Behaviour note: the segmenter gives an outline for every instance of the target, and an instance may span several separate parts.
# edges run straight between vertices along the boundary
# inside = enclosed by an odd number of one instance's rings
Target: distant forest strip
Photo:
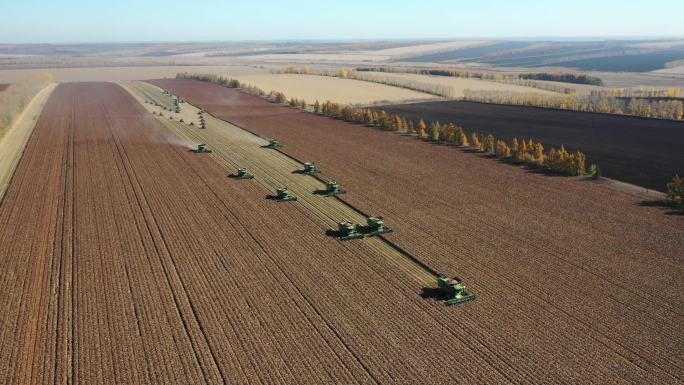
[[[405,69],[401,73],[433,74],[438,73],[451,75],[436,75],[478,79],[541,89],[565,95],[542,95],[531,92],[464,90],[463,100],[486,103],[531,106],[537,107],[612,114],[671,120],[684,120],[684,100],[680,100],[681,91],[675,87],[664,90],[617,89],[592,91],[591,95],[578,95],[575,89],[552,84],[540,83],[514,75],[497,75],[457,70],[443,70]],[[363,76],[363,71],[342,69],[338,71],[324,71],[317,75],[340,77],[374,82],[409,89],[443,97],[453,98],[453,87],[422,83],[414,80]],[[540,73],[542,74],[526,74],[545,80],[557,81],[564,79],[569,81],[575,79],[577,83],[584,82],[602,83],[601,79],[584,75]],[[299,69],[290,66],[283,72],[277,73],[312,74],[306,66]],[[400,72],[392,67],[376,67],[372,71],[368,67],[366,72]]]
[[[321,104],[317,99],[310,110],[306,101],[292,98],[288,100],[284,92],[274,91],[266,92],[258,87],[241,84],[238,80],[218,75],[179,73],[176,78],[190,79],[209,82],[231,88],[238,88],[247,93],[264,98],[274,103],[284,104],[320,115],[380,129],[414,135],[419,138],[443,144],[459,146],[477,152],[487,154],[514,164],[521,164],[550,171],[559,175],[578,176],[587,174],[585,153],[579,152],[568,152],[562,145],[559,149],[551,148],[547,152],[542,144],[531,139],[518,141],[515,137],[510,145],[505,141],[496,139],[493,135],[483,135],[476,132],[468,132],[463,128],[454,123],[443,124],[434,122],[427,126],[422,118],[415,125],[412,120],[398,114],[390,114],[384,111],[378,111],[368,108],[357,108],[328,101]],[[597,165],[591,165],[589,173],[596,178],[601,174]]]
[[[561,82],[576,84],[584,84],[602,86],[603,83],[602,79],[584,74],[579,75],[571,73],[538,73],[516,74],[496,74],[453,69],[432,69],[395,67],[388,66],[384,67],[366,67],[356,68],[357,71],[364,72],[410,73],[414,74],[451,77],[468,78],[473,78],[489,80],[509,80],[513,79],[536,80],[541,80]]]
[[[625,98],[602,94],[582,95],[573,94],[565,95],[541,95],[534,93],[506,92],[496,91],[481,91],[465,90],[463,100],[495,104],[516,105],[589,112],[602,113],[650,118],[674,120],[684,120],[684,102],[680,100],[653,100],[645,98]]]
[[[551,81],[579,84],[593,85],[598,86],[603,86],[604,82],[600,78],[582,74],[578,75],[569,73],[534,73],[520,74],[519,77],[525,79]]]

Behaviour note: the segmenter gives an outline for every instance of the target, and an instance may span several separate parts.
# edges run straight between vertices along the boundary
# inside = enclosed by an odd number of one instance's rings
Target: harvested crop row
[[[207,129],[199,129],[198,109],[187,103],[182,104],[181,114],[162,111],[160,107],[143,103],[144,107],[158,115],[161,122],[177,135],[187,141],[189,148],[191,143],[208,143],[213,151],[212,155],[227,166],[229,170],[235,170],[239,167],[247,167],[255,176],[254,180],[264,187],[263,195],[274,193],[277,187],[286,186],[298,199],[297,207],[301,207],[303,212],[321,224],[320,232],[324,233],[327,229],[336,228],[338,221],[350,221],[363,224],[366,218],[337,199],[314,194],[325,189],[325,184],[310,176],[294,173],[302,169],[303,165],[285,156],[280,152],[263,148],[267,141],[237,127],[206,114]],[[399,253],[385,242],[376,238],[372,238],[365,241],[368,246],[385,255],[388,260],[400,266],[424,285],[434,285],[436,277]],[[163,95],[161,90],[147,83],[134,82],[123,85],[141,102],[152,95]],[[185,116],[185,123],[180,123],[180,116]],[[176,118],[169,120],[166,115]],[[191,120],[196,125],[190,126]]]
[[[0,347],[0,371],[7,383],[199,383],[438,383],[458,381],[469,383],[510,383],[488,353],[430,313],[441,304],[419,298],[420,284],[363,243],[340,243],[323,235],[318,224],[295,205],[281,205],[263,198],[263,186],[239,183],[226,177],[227,169],[208,155],[189,153],[170,132],[115,84],[61,84],[49,102],[0,210],[0,263],[4,270],[0,298],[4,311],[0,319],[5,344]],[[361,263],[369,258],[379,271]],[[469,363],[464,367],[452,365],[459,359]]]
[[[654,378],[673,383],[682,382],[681,329],[682,282],[676,278],[683,273],[677,259],[684,235],[677,217],[667,216],[658,208],[638,207],[640,198],[576,179],[549,178],[441,146],[432,146],[407,137],[402,137],[286,109],[236,91],[200,82],[170,80],[154,82],[212,113],[256,132],[282,140],[285,152],[299,159],[315,159],[327,177],[334,177],[350,190],[344,198],[368,212],[381,212],[395,225],[396,231],[388,237],[438,270],[463,272],[474,291],[481,294],[478,306],[468,307],[464,316],[482,321],[472,330],[486,332],[492,347],[507,346],[525,349],[525,355],[507,361],[523,374],[535,365],[545,373],[553,373],[557,367],[567,367],[577,383],[600,377],[620,383],[640,383]],[[641,324],[639,334],[626,325]]]

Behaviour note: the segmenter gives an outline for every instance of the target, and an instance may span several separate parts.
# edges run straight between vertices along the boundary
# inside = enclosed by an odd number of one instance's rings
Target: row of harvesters
[[[202,129],[206,129],[206,122],[204,116],[204,110],[200,109],[197,114],[198,114],[200,121],[200,128]]]
[[[387,226],[382,217],[372,217],[367,217],[367,224],[361,225],[346,221],[338,222],[338,228],[336,232],[331,231],[339,241],[344,241],[376,236],[393,232],[393,229]],[[437,277],[437,289],[439,293],[439,298],[444,299],[447,305],[452,305],[467,302],[475,299],[475,295],[467,291],[460,277],[449,278],[445,275],[441,274]],[[271,198],[278,202],[297,201],[297,197],[292,195],[286,187],[279,187]],[[345,192],[336,181],[327,181],[323,194],[327,196],[336,196]],[[233,179],[242,180],[253,179],[254,175],[246,168],[239,168],[236,173],[230,175]],[[320,172],[314,162],[305,162],[304,169],[294,172],[312,176]],[[264,148],[276,149],[282,146],[276,139],[271,139]],[[205,144],[200,144],[193,151],[197,153],[211,153]]]
[[[367,236],[375,236],[389,233],[393,231],[390,227],[386,226],[382,218],[383,217],[368,217],[366,226],[362,226],[349,222],[344,221],[342,222],[338,222],[338,230],[336,235],[337,239],[343,241],[357,239],[361,239]]]

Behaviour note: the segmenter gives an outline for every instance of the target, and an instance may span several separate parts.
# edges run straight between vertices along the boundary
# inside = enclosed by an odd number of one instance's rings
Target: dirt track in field
[[[7,384],[72,383],[76,384],[325,383],[488,383],[533,383],[540,375],[552,379],[558,369],[534,370],[522,374],[499,362],[503,353],[519,354],[519,347],[501,345],[482,331],[472,334],[477,321],[471,316],[478,302],[448,309],[440,302],[419,297],[423,285],[363,242],[342,243],[324,236],[319,224],[297,204],[280,204],[264,199],[265,189],[260,183],[240,183],[226,177],[230,170],[211,156],[191,153],[177,144],[178,138],[117,85],[105,83],[59,85],[47,103],[0,209],[0,339],[0,379]],[[490,308],[485,314],[492,318],[498,310]],[[670,378],[655,372],[655,378]]]
[[[325,177],[336,179],[349,190],[344,199],[367,212],[382,212],[397,230],[387,237],[438,270],[460,272],[480,298],[476,305],[464,307],[453,325],[472,342],[481,344],[494,355],[493,364],[502,369],[514,383],[637,383],[652,382],[681,383],[684,379],[684,354],[682,259],[684,244],[683,218],[658,207],[644,207],[641,196],[617,192],[600,184],[575,179],[540,175],[446,146],[436,146],[410,138],[315,116],[265,102],[246,94],[205,83],[183,80],[154,81],[223,119],[283,142],[283,151],[297,158],[317,161]]]
[[[468,130],[493,135],[510,143],[514,137],[531,138],[544,144],[547,148],[564,146],[573,151],[580,150],[586,152],[589,163],[597,163],[605,176],[659,191],[666,191],[666,184],[676,174],[683,175],[684,168],[684,122],[669,121],[582,112],[553,110],[533,107],[511,106],[466,102],[434,102],[386,106],[381,109],[417,120],[422,118],[428,121],[453,122],[462,126]]]

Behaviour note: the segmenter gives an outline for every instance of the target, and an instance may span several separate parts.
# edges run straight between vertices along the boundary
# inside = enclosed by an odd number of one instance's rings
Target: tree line
[[[304,99],[288,98],[283,92],[275,91],[266,92],[255,86],[243,84],[236,80],[224,76],[209,74],[200,74],[178,73],[176,77],[210,82],[230,88],[238,88],[247,93],[264,98],[274,103],[287,105],[317,114],[357,124],[414,135],[422,139],[449,145],[454,145],[475,150],[510,162],[548,170],[562,175],[577,176],[586,175],[586,155],[581,152],[569,152],[563,146],[546,151],[542,143],[529,139],[527,141],[514,138],[510,144],[489,134],[485,135],[477,132],[467,132],[464,128],[453,123],[443,124],[437,121],[427,125],[424,119],[420,119],[416,122],[401,115],[389,113],[368,108],[358,108],[328,101],[321,103],[317,100],[310,108]],[[590,174],[597,177],[601,173],[596,165],[591,165]]]
[[[667,183],[667,200],[672,204],[677,207],[684,208],[684,178],[675,175],[671,182]]]
[[[599,86],[603,86],[604,82],[600,78],[584,74],[562,73],[549,73],[546,72],[542,73],[533,73],[521,74],[518,76],[522,79],[541,80],[578,84],[582,84]]]
[[[234,79],[212,74],[198,74],[178,73],[176,77],[210,82],[232,88],[238,88],[247,93],[264,98],[274,103],[286,105],[332,118],[372,127],[414,135],[425,140],[472,149],[512,163],[523,164],[552,171],[561,175],[578,176],[587,174],[595,178],[601,177],[600,168],[593,163],[587,171],[585,154],[579,151],[573,153],[566,150],[563,146],[546,151],[543,144],[530,139],[526,141],[513,138],[510,144],[489,134],[485,135],[474,132],[468,133],[464,128],[452,123],[441,124],[437,121],[427,125],[424,119],[419,119],[417,123],[412,120],[398,114],[393,114],[368,108],[357,108],[328,101],[321,103],[317,100],[310,108],[304,99],[288,98],[283,92],[275,91],[266,92],[255,86],[243,84]],[[667,201],[674,206],[684,208],[684,178],[677,175],[667,185]]]
[[[423,119],[419,119],[416,124],[412,120],[398,114],[393,114],[368,108],[356,108],[327,101],[321,104],[317,100],[314,106],[314,113],[366,126],[416,135],[417,137],[443,144],[454,145],[476,150],[513,163],[517,163],[548,170],[562,175],[577,176],[586,174],[586,155],[581,152],[569,152],[562,146],[558,149],[552,148],[546,151],[542,143],[536,142],[531,139],[518,141],[515,137],[510,145],[505,141],[496,138],[491,134],[486,135],[475,132],[468,133],[464,128],[453,123],[443,124],[437,121],[427,125]],[[594,173],[598,173],[598,169],[595,165],[592,169]]]
[[[589,95],[579,95],[575,94],[563,95],[542,95],[534,93],[491,91],[482,91],[464,90],[464,100],[495,104],[518,105],[579,111],[606,113],[620,115],[629,115],[642,117],[675,120],[684,120],[684,102],[680,100],[656,100],[632,98],[624,99],[612,96],[601,96],[597,94]]]

